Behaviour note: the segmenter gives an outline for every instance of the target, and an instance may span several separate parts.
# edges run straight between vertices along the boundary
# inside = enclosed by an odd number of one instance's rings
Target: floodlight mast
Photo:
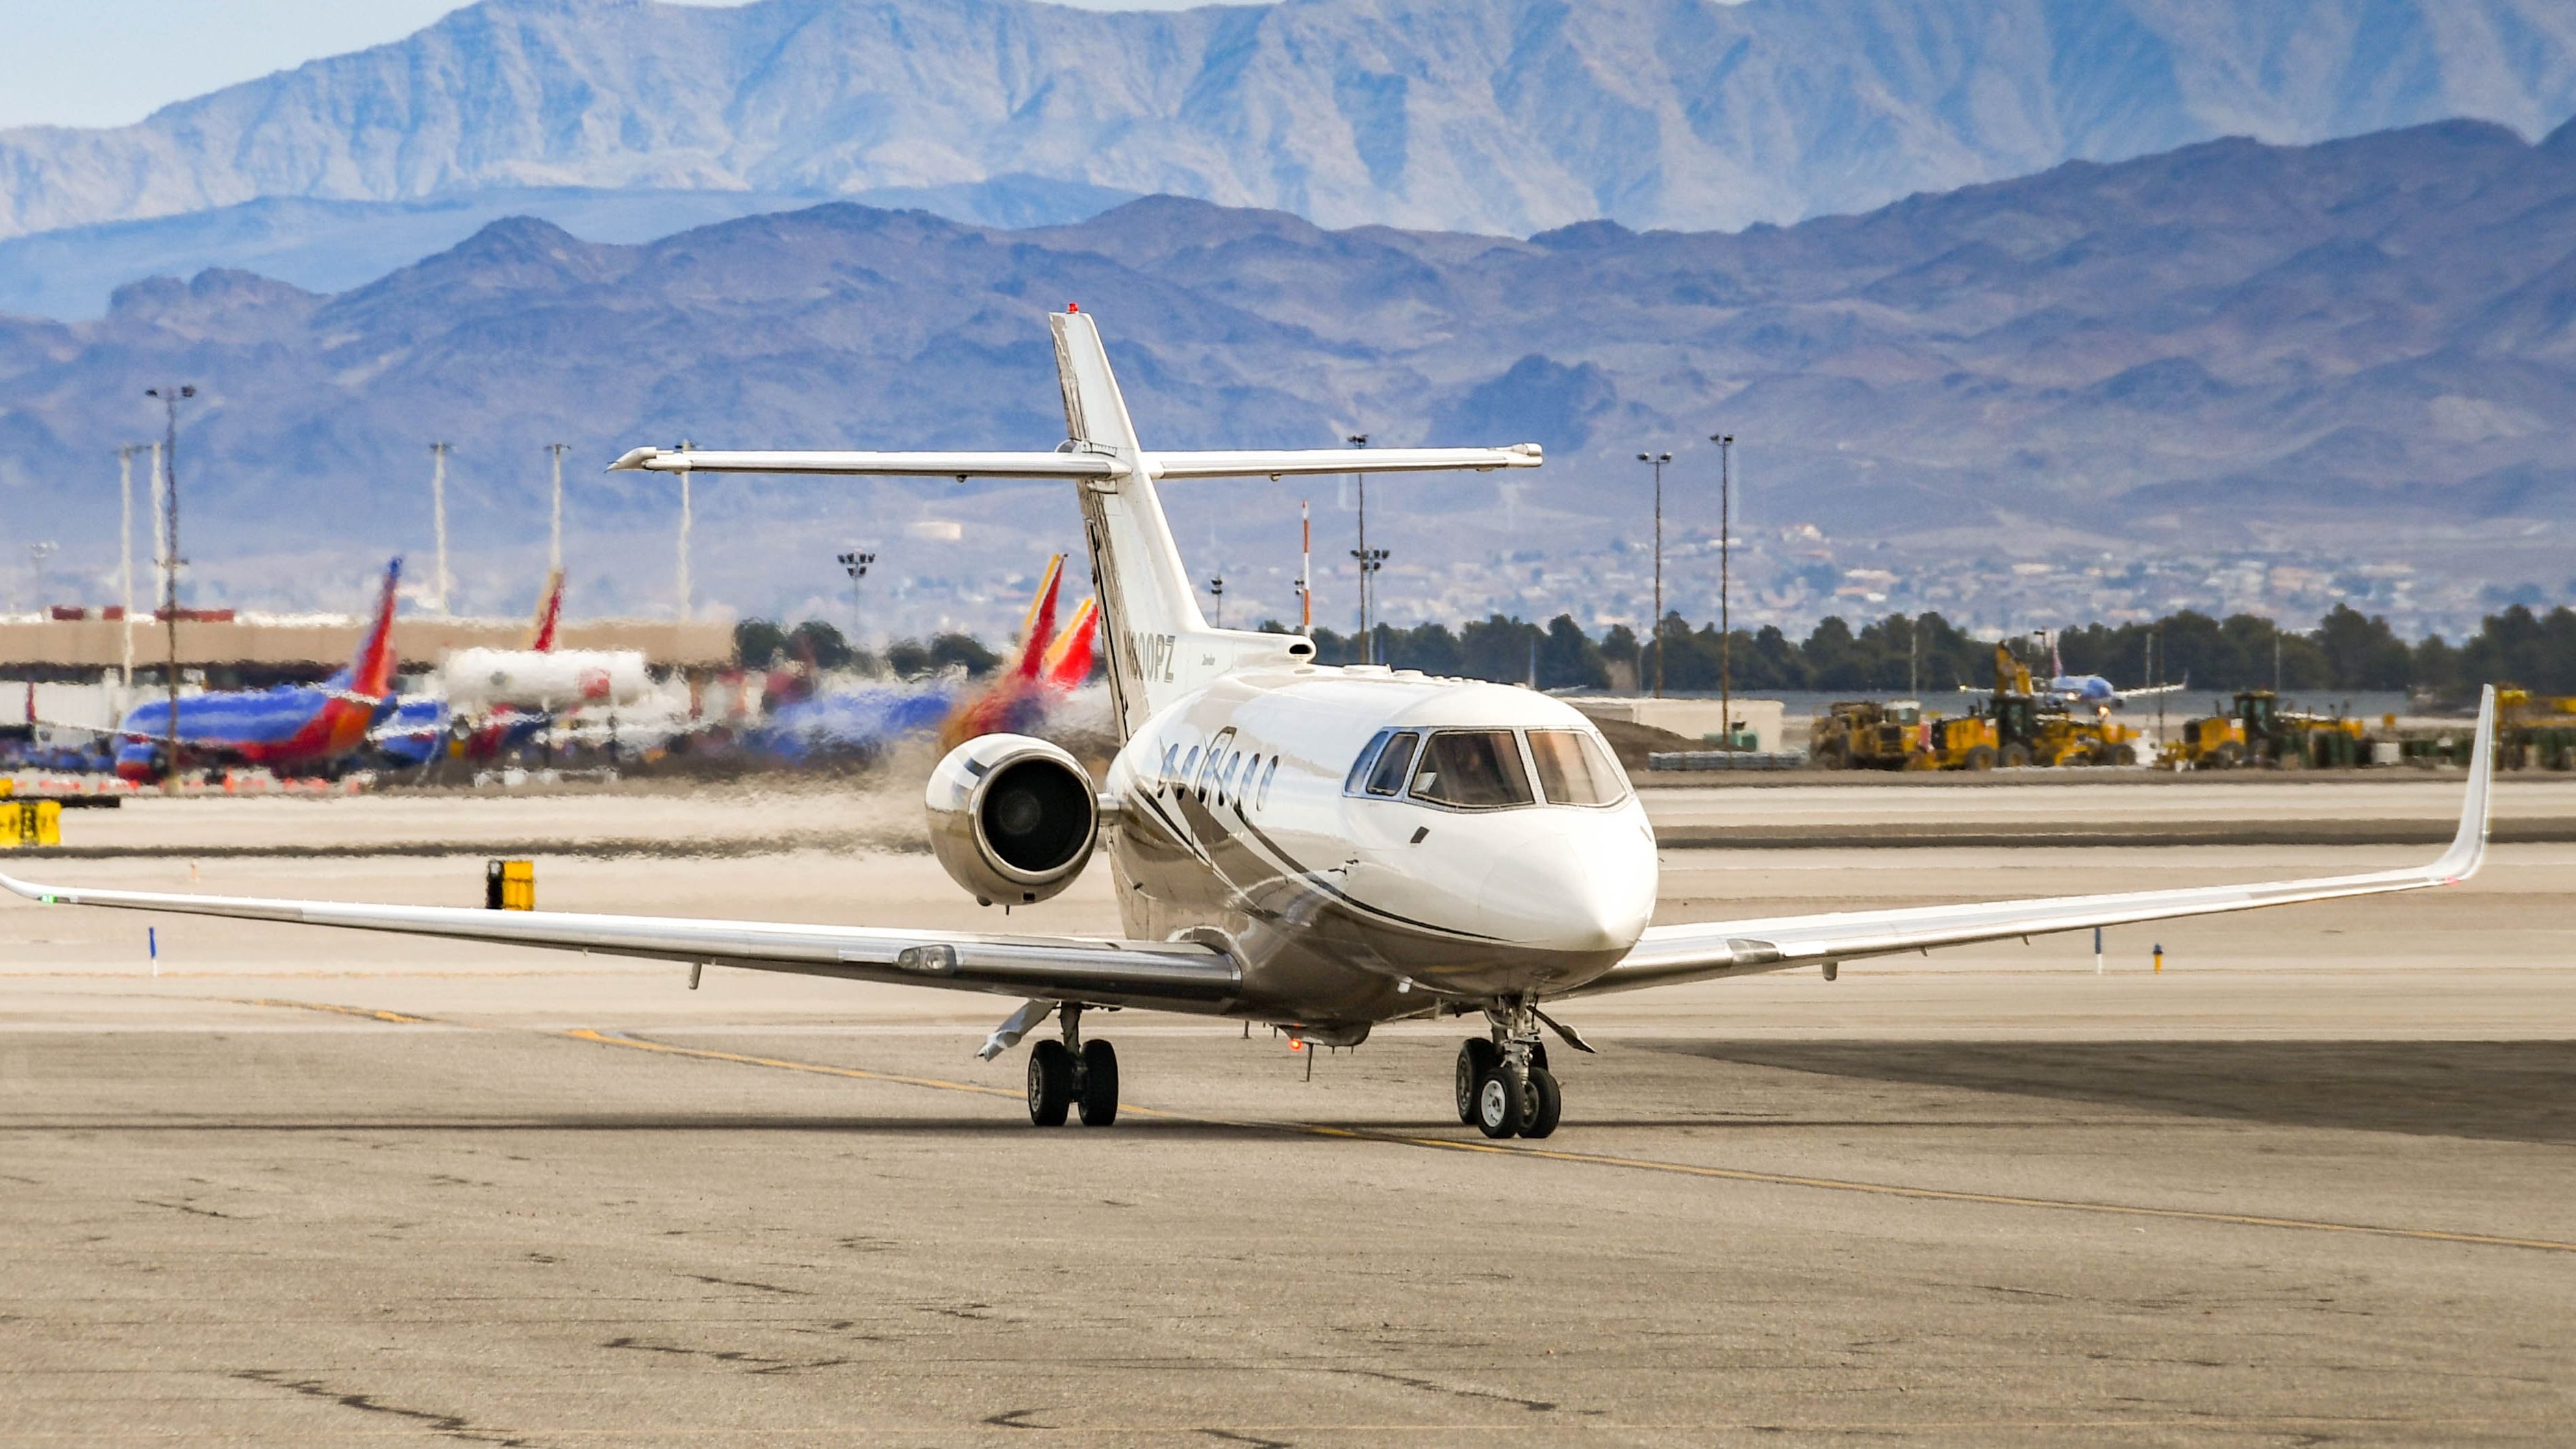
[[[130,444],[118,448],[120,471],[120,512],[119,575],[122,642],[120,688],[129,698],[133,687],[134,642],[133,632],[134,600],[133,562],[131,556],[133,509],[131,466],[134,455],[155,445]],[[121,711],[130,700],[121,700],[118,707]]]
[[[433,523],[434,530],[436,611],[442,615],[449,614],[449,583],[447,526],[444,500],[447,457],[453,445],[442,441],[428,444],[434,460],[432,485]]]
[[[1654,558],[1653,611],[1650,634],[1655,653],[1654,696],[1659,699],[1664,696],[1664,642],[1661,635],[1661,622],[1663,614],[1662,521],[1662,498],[1661,481],[1662,469],[1673,457],[1669,452],[1654,454],[1639,452],[1638,461],[1649,463],[1654,472],[1654,511],[1653,554]]]
[[[549,568],[551,575],[559,575],[563,565],[563,456],[570,446],[562,441],[544,445],[551,455],[552,469]]]
[[[167,718],[165,736],[164,791],[176,795],[180,785],[178,734],[179,694],[177,573],[180,564],[178,488],[176,470],[176,421],[179,402],[196,397],[193,384],[149,388],[144,395],[161,400],[165,409],[165,437],[158,453],[163,466],[164,602]]]
[[[1735,728],[1731,712],[1731,459],[1734,436],[1722,433],[1711,436],[1721,450],[1721,550],[1720,637],[1721,728],[1729,750],[1735,746]]]

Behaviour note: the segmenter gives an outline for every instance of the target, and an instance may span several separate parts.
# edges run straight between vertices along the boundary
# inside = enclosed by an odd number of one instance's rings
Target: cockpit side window
[[[1533,729],[1527,735],[1543,798],[1550,804],[1594,806],[1614,804],[1626,796],[1626,780],[1599,740],[1586,731]]]
[[[1505,729],[1488,730],[1443,730],[1432,735],[1412,778],[1411,794],[1419,800],[1466,809],[1495,809],[1532,804],[1535,800],[1514,731]]]
[[[1371,795],[1385,797],[1397,795],[1403,787],[1418,741],[1417,734],[1406,731],[1390,734],[1378,752],[1375,763],[1368,776],[1366,790]]]

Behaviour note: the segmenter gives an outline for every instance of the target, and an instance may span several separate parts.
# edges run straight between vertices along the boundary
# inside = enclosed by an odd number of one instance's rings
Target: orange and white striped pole
[[[1301,603],[1301,633],[1312,634],[1311,565],[1311,521],[1309,500],[1301,500],[1301,570],[1299,584]]]

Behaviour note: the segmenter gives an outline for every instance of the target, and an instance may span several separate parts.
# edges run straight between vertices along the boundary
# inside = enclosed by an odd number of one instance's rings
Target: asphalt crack
[[[415,1423],[435,1434],[464,1441],[529,1449],[535,1442],[502,1431],[479,1428],[463,1415],[391,1405],[368,1394],[344,1391],[314,1379],[289,1379],[276,1370],[240,1370],[231,1375],[234,1379],[261,1384],[362,1412],[393,1417]]]

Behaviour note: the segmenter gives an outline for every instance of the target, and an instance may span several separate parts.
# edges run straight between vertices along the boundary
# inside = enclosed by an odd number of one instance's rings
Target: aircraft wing
[[[2496,704],[2492,686],[2485,693],[2457,834],[2441,858],[2419,867],[2279,882],[1821,914],[1649,928],[1631,952],[1608,973],[1569,994],[1581,996],[1971,943],[2458,884],[2480,868],[2488,835]]]
[[[1136,943],[1077,937],[1032,936],[680,918],[341,903],[47,886],[0,875],[0,887],[45,904],[86,905],[316,925],[987,992],[1018,996],[1208,1011],[1238,994],[1242,973],[1233,958],[1208,946],[1185,943]]]
[[[2167,685],[2145,686],[2115,690],[2116,696],[2123,700],[2183,692],[2189,688],[2188,683],[2176,683]]]

